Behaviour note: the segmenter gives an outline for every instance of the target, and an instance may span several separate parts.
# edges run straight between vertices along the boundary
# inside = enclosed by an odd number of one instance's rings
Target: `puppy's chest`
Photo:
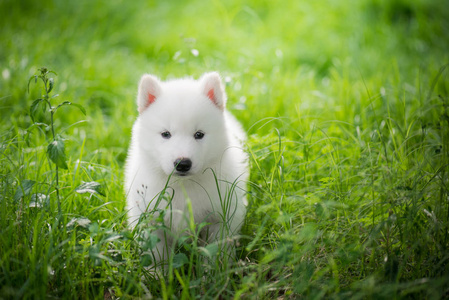
[[[172,200],[172,207],[179,210],[188,211],[190,205],[194,215],[201,214],[205,211],[212,211],[218,209],[219,205],[219,198],[218,192],[216,187],[207,189],[203,186],[197,184],[193,185],[185,184],[176,186],[173,190],[174,192],[174,196]]]
[[[173,189],[174,195],[168,207],[168,210],[174,212],[169,214],[171,219],[171,222],[175,228],[179,227],[184,228],[192,216],[196,224],[199,224],[203,222],[212,222],[218,218],[215,216],[220,215],[221,207],[217,190],[207,191],[203,188],[198,189],[196,188],[188,188],[185,187]]]

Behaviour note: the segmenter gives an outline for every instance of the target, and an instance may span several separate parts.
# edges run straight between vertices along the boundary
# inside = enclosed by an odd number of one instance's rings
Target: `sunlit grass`
[[[449,8],[444,1],[402,1],[366,0],[353,3],[329,0],[324,2],[220,1],[205,2],[83,1],[6,1],[1,2],[0,97],[1,134],[0,177],[0,296],[7,298],[103,298],[152,296],[156,298],[374,298],[440,298],[448,295],[449,224],[448,181],[449,145],[448,46]],[[127,228],[123,171],[132,123],[137,115],[135,101],[138,77],[147,72],[164,78],[195,76],[211,70],[219,71],[226,83],[229,108],[243,124],[249,135],[247,146],[252,170],[248,186],[248,211],[237,250],[240,261],[224,267],[219,256],[207,258],[195,242],[199,228],[190,228],[188,240],[181,239],[169,263],[169,271],[161,277],[149,272],[138,233]],[[26,131],[32,123],[28,108],[43,92],[34,85],[27,93],[27,79],[44,65],[57,72],[55,89],[60,101],[76,102],[86,107],[86,116],[74,109],[60,108],[54,123],[65,139],[68,170],[60,171],[61,219],[56,204],[54,168],[46,154],[46,133],[37,129]],[[80,185],[94,183],[88,192],[80,193]]]

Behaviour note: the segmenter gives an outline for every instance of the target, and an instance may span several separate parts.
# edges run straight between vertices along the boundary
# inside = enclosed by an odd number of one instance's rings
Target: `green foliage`
[[[66,162],[66,157],[64,149],[64,145],[63,140],[59,138],[55,138],[55,140],[50,143],[47,148],[47,154],[51,161],[57,166],[61,168],[66,169],[68,168]]]
[[[33,78],[35,83],[37,83],[39,79],[42,81],[44,89],[44,93],[41,98],[34,100],[30,107],[30,117],[34,123],[27,129],[26,141],[28,140],[30,131],[36,127],[42,126],[51,131],[51,135],[52,137],[47,147],[47,155],[51,162],[55,164],[55,188],[58,206],[59,214],[61,214],[61,207],[59,193],[59,168],[68,169],[66,161],[65,146],[62,138],[55,132],[54,115],[60,107],[67,105],[73,105],[81,110],[85,115],[85,109],[80,105],[65,101],[54,107],[51,100],[59,96],[58,94],[51,96],[50,95],[54,87],[54,80],[52,77],[48,77],[52,72],[55,76],[57,74],[45,67],[41,67],[36,75],[31,76],[28,82],[28,91]],[[50,114],[50,120],[49,124],[38,122],[35,121],[37,108],[43,101],[43,114],[45,114],[47,106]]]
[[[448,51],[449,7],[445,1],[362,0],[349,2],[339,1],[188,1],[18,1],[0,1],[0,74],[0,296],[7,298],[159,298],[306,298],[440,299],[447,296],[449,250],[449,116]],[[219,70],[225,80],[229,109],[241,120],[250,137],[247,144],[252,173],[248,187],[248,211],[237,250],[239,261],[232,265],[222,260],[220,244],[199,244],[202,224],[186,229],[186,236],[178,240],[163,276],[153,271],[151,251],[158,240],[151,230],[162,227],[157,218],[131,232],[127,227],[122,175],[132,124],[137,114],[134,101],[138,78],[144,73],[154,73],[163,79],[190,75],[196,77],[208,70]],[[56,81],[50,69],[35,67],[45,65],[59,72]],[[65,99],[58,104],[56,91]]]

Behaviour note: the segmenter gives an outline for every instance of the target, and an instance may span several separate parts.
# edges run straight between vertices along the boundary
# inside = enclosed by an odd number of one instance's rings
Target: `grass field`
[[[109,299],[119,298],[212,299],[441,299],[449,296],[449,7],[445,0],[273,1],[120,1],[4,0],[0,2],[0,299],[54,298]],[[251,158],[251,175],[248,184],[248,211],[238,249],[239,263],[223,267],[218,258],[207,261],[196,243],[181,242],[169,263],[169,273],[158,277],[143,268],[149,264],[141,249],[148,246],[137,233],[127,230],[123,170],[133,122],[137,116],[135,101],[138,80],[143,73],[153,73],[163,79],[186,76],[197,77],[209,70],[219,71],[226,82],[229,109],[241,121],[249,136],[247,150]],[[41,81],[33,80],[43,66],[52,71],[52,91],[47,94]],[[52,113],[45,104],[47,100],[54,106],[69,101]]]

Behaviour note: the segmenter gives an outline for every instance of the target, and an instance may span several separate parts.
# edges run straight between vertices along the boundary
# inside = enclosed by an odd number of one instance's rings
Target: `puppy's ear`
[[[216,106],[222,110],[224,110],[226,103],[226,96],[222,82],[221,78],[217,72],[212,72],[206,73],[200,78],[200,80],[202,91],[206,97],[210,99]]]
[[[161,85],[159,80],[153,75],[146,74],[141,77],[139,84],[137,101],[138,109],[139,113],[141,113],[150,105],[155,102],[160,95],[162,90],[161,89]]]

